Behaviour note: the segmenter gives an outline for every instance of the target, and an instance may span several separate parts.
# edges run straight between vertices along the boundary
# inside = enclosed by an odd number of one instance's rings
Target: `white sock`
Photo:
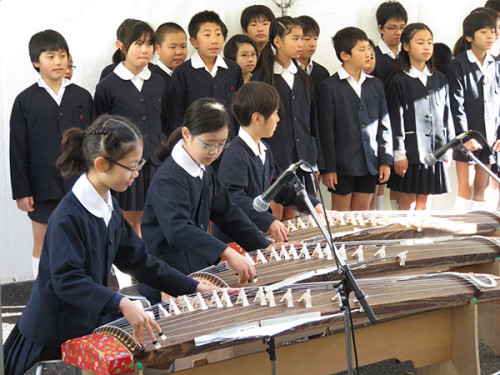
[[[487,205],[485,201],[478,201],[472,200],[471,203],[470,210],[472,211],[476,211],[487,210]]]
[[[466,212],[470,211],[472,201],[461,197],[459,196],[457,196],[455,202],[453,210],[456,211]]]
[[[32,256],[32,268],[34,276],[34,279],[36,279],[38,274],[39,265],[40,259]]]
[[[380,195],[382,196],[376,196],[375,201],[375,209],[378,210],[383,210],[384,202],[384,195]]]
[[[391,211],[392,210],[398,210],[399,206],[396,200],[390,200]]]

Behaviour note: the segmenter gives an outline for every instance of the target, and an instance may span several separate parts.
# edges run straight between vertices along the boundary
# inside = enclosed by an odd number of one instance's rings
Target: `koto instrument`
[[[404,240],[388,242],[374,241],[336,243],[340,255],[350,267],[356,277],[360,278],[402,274],[410,274],[451,270],[460,267],[492,263],[500,254],[500,240],[492,237],[472,236],[473,237],[428,240],[426,243],[406,244]],[[338,277],[336,265],[332,251],[324,241],[315,243],[288,243],[262,250],[258,250],[245,254],[255,265],[257,276],[254,285],[266,285],[279,282],[292,283],[303,281],[321,281],[332,280]],[[220,286],[240,287],[239,278],[225,261],[190,275],[198,279],[206,280]]]
[[[422,213],[414,211],[373,211],[347,212],[327,211],[330,221],[330,229],[335,241],[372,240],[420,238],[448,235],[457,236],[482,235],[495,235],[496,231],[500,224],[500,218],[497,212],[483,211],[470,212],[459,215],[451,213],[436,213],[428,212]],[[323,238],[321,233],[312,217],[292,219],[285,223],[289,231],[289,241],[315,240]]]
[[[133,360],[145,366],[166,369],[178,358],[198,353],[260,340],[268,336],[279,336],[293,329],[294,333],[306,332],[312,327],[324,327],[325,334],[343,330],[343,320],[333,282],[315,282],[292,285],[270,285],[266,287],[254,287],[240,288],[238,293],[230,295],[225,291],[221,294],[213,293],[179,297],[154,306],[151,310],[164,333],[155,341],[148,338],[144,349],[133,342],[132,329],[124,318],[97,329],[94,334],[112,338],[133,353]],[[443,272],[445,273],[362,279],[357,280],[379,320],[386,320],[441,308],[465,305],[472,299],[481,302],[500,301],[500,287],[492,275]],[[368,320],[355,301],[351,300],[354,325],[367,324]],[[64,360],[73,365],[71,356],[65,354],[65,347],[71,346],[71,340],[62,346]],[[92,348],[84,347],[86,353]]]

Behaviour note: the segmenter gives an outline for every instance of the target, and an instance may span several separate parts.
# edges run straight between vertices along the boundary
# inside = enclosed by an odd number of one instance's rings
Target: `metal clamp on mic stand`
[[[359,302],[362,308],[368,317],[371,323],[375,323],[377,319],[366,298],[356,281],[349,267],[339,255],[338,249],[334,243],[331,235],[322,221],[315,209],[304,186],[298,177],[294,174],[294,178],[291,183],[292,183],[299,197],[301,197],[306,204],[310,213],[321,231],[327,243],[332,250],[339,274],[340,281],[334,287],[340,295],[342,304],[341,308],[343,311],[346,348],[347,353],[348,375],[354,375],[352,359],[351,330],[351,313],[349,303],[349,295],[352,291]],[[328,226],[328,217],[325,210],[325,219]]]
[[[478,165],[487,173],[498,183],[500,183],[500,178],[494,173],[483,163],[473,154],[473,152],[468,149],[467,148],[461,141],[459,144],[455,146],[455,150],[456,149],[461,152],[468,158],[473,161]]]

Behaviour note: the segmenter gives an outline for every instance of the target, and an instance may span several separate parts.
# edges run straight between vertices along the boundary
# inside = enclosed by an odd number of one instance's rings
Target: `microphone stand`
[[[461,141],[455,148],[458,150],[468,158],[473,161],[478,165],[487,173],[498,183],[500,184],[500,178],[495,174],[483,163],[468,149],[465,146]]]
[[[310,213],[321,231],[327,243],[332,250],[337,266],[340,282],[334,286],[335,290],[340,294],[341,300],[341,305],[340,307],[343,312],[346,348],[347,353],[348,375],[354,375],[352,359],[351,330],[351,315],[349,303],[349,294],[353,291],[356,298],[367,315],[371,323],[375,323],[377,319],[364,294],[360,288],[349,267],[339,255],[338,250],[328,230],[321,220],[313,205],[305,188],[301,181],[294,173],[294,179],[292,183],[298,195],[306,204]],[[325,212],[325,219],[328,224],[328,219]]]

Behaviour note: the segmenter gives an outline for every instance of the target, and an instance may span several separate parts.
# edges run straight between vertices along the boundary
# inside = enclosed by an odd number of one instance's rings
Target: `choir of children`
[[[188,26],[189,41],[197,51],[187,60],[187,35],[181,26],[170,21],[159,26],[155,33],[147,22],[126,18],[118,29],[113,63],[103,69],[93,100],[87,91],[70,82],[73,65],[65,39],[51,29],[34,34],[29,43],[30,59],[40,75],[39,81],[18,95],[14,103],[10,123],[10,157],[12,193],[20,210],[27,212],[33,224],[33,268],[41,274],[27,312],[35,318],[63,319],[67,311],[86,320],[81,330],[60,334],[39,329],[23,317],[11,340],[6,343],[7,365],[23,371],[36,359],[57,357],[57,345],[66,337],[90,332],[101,315],[120,311],[140,329],[151,325],[121,297],[105,290],[107,273],[113,259],[126,270],[135,272],[143,293],[156,302],[161,287],[175,293],[194,292],[197,283],[183,276],[225,258],[245,282],[256,277],[253,265],[219,239],[234,239],[249,250],[269,245],[261,232],[270,232],[276,241],[287,240],[287,230],[280,220],[289,219],[305,207],[290,188],[277,196],[270,212],[256,213],[251,204],[288,165],[304,159],[312,168],[301,167],[296,173],[310,194],[316,193],[315,172],[332,193],[333,210],[367,210],[378,186],[380,193],[387,182],[401,209],[426,209],[428,195],[449,192],[446,155],[433,166],[425,166],[424,157],[464,131],[474,130],[484,135],[485,143],[467,138],[465,145],[489,166],[496,165],[496,154],[500,149],[500,61],[492,50],[498,37],[500,1],[488,0],[486,7],[473,10],[463,21],[463,34],[456,44],[452,62],[446,46],[434,49],[433,32],[423,23],[408,24],[408,14],[400,2],[389,0],[377,7],[376,19],[381,39],[376,47],[358,27],[343,28],[332,39],[334,52],[343,65],[333,76],[313,59],[320,32],[317,22],[309,16],[276,18],[269,8],[260,4],[247,7],[241,15],[242,34],[231,37],[220,56],[229,30],[216,12],[206,10],[193,15]],[[489,179],[484,170],[454,151],[459,185],[455,209],[466,210],[484,207],[484,193]],[[84,298],[75,305],[67,293],[73,291],[88,299],[90,291],[99,295],[99,303],[86,306]],[[121,233],[111,256],[104,256],[109,230]],[[98,246],[97,258],[88,262],[83,255]],[[59,162],[65,177],[55,168],[62,149],[64,157]],[[61,150],[64,130],[77,127],[66,137]],[[79,156],[67,149],[72,145],[81,151]],[[146,250],[178,270],[146,254]],[[84,173],[76,182],[69,174]],[[157,65],[149,62],[156,51]],[[141,227],[147,247],[141,242]],[[91,128],[92,118],[101,115]],[[73,288],[59,287],[65,282]],[[319,201],[311,199],[320,210]],[[53,310],[60,303],[62,311]]]

